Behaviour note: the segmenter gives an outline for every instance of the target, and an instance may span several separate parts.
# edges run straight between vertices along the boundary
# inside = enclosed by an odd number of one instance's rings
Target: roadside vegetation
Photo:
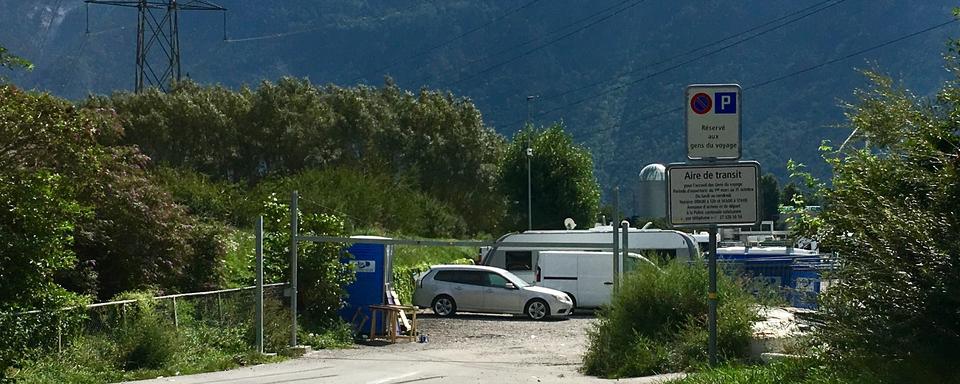
[[[719,368],[706,370],[701,373],[692,374],[684,378],[669,382],[673,384],[870,384],[882,382],[880,378],[866,376],[854,369],[849,368],[839,368],[820,359],[807,357],[808,358],[778,360],[764,365],[731,365]]]

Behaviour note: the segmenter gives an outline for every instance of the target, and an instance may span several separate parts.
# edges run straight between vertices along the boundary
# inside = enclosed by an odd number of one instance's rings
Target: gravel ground
[[[507,360],[522,364],[559,365],[580,365],[583,354],[587,346],[587,329],[592,327],[595,318],[591,315],[576,315],[544,321],[535,321],[527,318],[502,315],[461,314],[452,318],[440,318],[427,313],[417,316],[421,334],[428,336],[428,342],[419,346],[427,348],[435,347],[475,350],[478,356],[487,356],[492,359]]]
[[[428,311],[421,311],[418,315],[418,332],[427,337],[427,343],[404,342],[388,345],[380,343],[359,346],[349,351],[317,351],[321,355],[327,353],[360,357],[367,353],[386,349],[400,353],[407,351],[452,350],[469,353],[479,360],[491,362],[506,362],[522,365],[570,366],[575,371],[582,362],[582,356],[587,346],[587,329],[592,327],[595,317],[591,314],[582,314],[539,321],[517,316],[459,313],[451,318],[441,318]]]

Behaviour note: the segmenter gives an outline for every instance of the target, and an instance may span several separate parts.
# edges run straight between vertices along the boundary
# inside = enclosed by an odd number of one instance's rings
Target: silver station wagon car
[[[524,314],[535,320],[540,320],[548,317],[569,315],[572,309],[572,300],[562,291],[530,285],[520,278],[505,270],[493,267],[468,265],[439,265],[433,267],[418,279],[414,297],[414,304],[420,307],[429,307],[439,316],[452,316],[458,311],[488,313]]]

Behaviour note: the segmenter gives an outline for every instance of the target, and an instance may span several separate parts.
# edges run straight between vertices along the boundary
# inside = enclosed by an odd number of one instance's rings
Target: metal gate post
[[[297,265],[298,241],[298,192],[293,190],[290,209],[291,230],[290,261],[290,266],[291,270],[290,274],[291,292],[291,337],[290,346],[294,347],[298,345],[297,338],[297,313],[298,279],[297,275],[298,269]]]

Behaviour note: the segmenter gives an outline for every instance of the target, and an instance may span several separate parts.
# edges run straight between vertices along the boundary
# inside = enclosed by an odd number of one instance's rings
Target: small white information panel
[[[355,267],[355,271],[359,273],[372,273],[376,271],[375,260],[351,260]]]
[[[741,158],[742,151],[741,144],[741,110],[740,106],[741,98],[741,89],[739,85],[733,84],[704,84],[702,85],[691,85],[686,88],[686,112],[685,117],[687,129],[686,137],[687,145],[687,158],[692,160],[711,159],[737,160]]]
[[[759,222],[759,193],[758,189],[760,169],[758,162],[738,162],[738,163],[694,165],[684,164],[672,164],[667,167],[668,213],[671,224],[675,226],[701,226],[708,225],[731,226],[754,225]]]

